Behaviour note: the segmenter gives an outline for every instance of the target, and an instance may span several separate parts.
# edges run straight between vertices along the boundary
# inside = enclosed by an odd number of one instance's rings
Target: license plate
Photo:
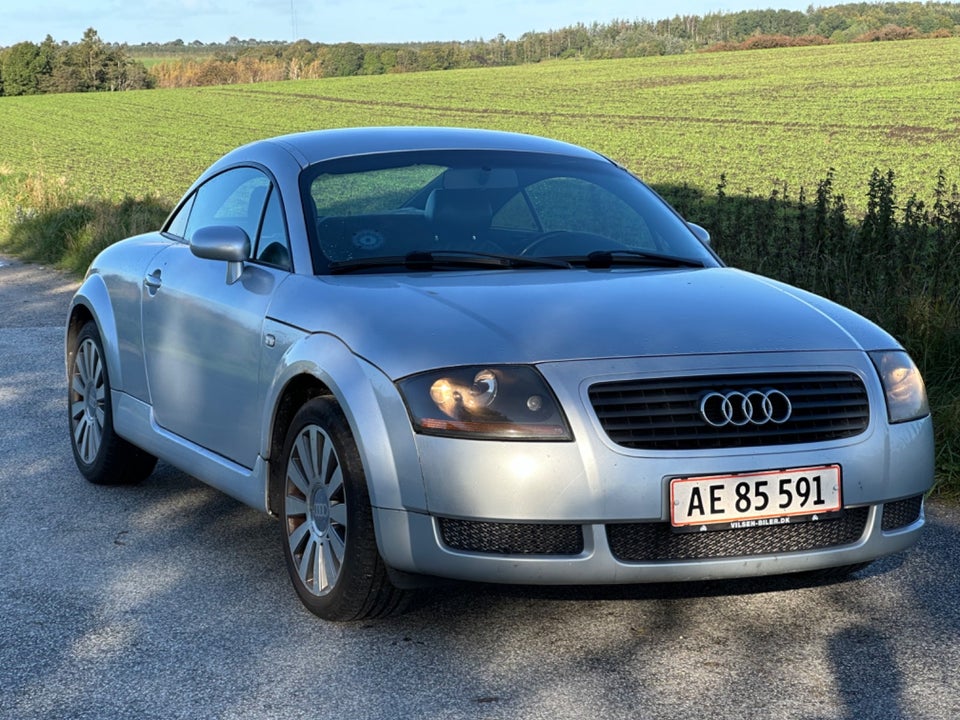
[[[834,516],[841,510],[841,471],[838,465],[822,466],[726,475],[684,477],[674,478],[670,481],[671,522],[674,529],[679,532],[754,527],[824,519]]]

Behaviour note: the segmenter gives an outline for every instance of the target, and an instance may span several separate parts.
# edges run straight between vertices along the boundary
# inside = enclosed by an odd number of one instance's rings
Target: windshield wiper
[[[572,266],[565,259],[492,254],[466,251],[446,250],[442,251],[414,251],[402,256],[388,256],[365,258],[331,262],[328,267],[330,274],[340,274],[369,269],[395,267],[413,271],[425,271],[439,268],[470,269],[482,268],[495,269],[509,269],[531,267],[568,269]]]
[[[688,267],[703,268],[705,264],[699,260],[662,254],[647,251],[618,249],[616,250],[599,250],[591,252],[585,256],[566,256],[561,259],[572,264],[582,264],[588,268],[604,269],[616,266]]]

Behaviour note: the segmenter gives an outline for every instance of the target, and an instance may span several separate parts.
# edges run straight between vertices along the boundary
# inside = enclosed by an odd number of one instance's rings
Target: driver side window
[[[279,194],[267,175],[254,168],[245,167],[229,170],[214,177],[201,186],[176,214],[166,231],[189,240],[198,229],[215,225],[228,225],[242,228],[250,240],[252,252],[251,259],[286,270],[292,268],[287,234]]]
[[[246,232],[251,241],[251,246],[255,243],[270,183],[269,178],[261,172],[253,168],[237,168],[218,175],[207,182],[197,190],[184,235],[189,240],[197,229],[213,225],[231,225],[240,227]]]

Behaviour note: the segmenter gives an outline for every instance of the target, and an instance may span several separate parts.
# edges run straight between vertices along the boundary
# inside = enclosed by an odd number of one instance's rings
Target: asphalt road
[[[139,487],[112,489],[87,485],[74,466],[67,438],[62,343],[64,314],[74,283],[46,269],[0,260],[0,469],[0,718],[470,718],[801,718],[805,720],[934,719],[960,718],[960,508],[928,503],[928,530],[914,551],[880,561],[841,584],[792,579],[617,588],[528,588],[460,585],[436,589],[404,617],[344,626],[322,622],[302,609],[286,579],[277,523],[163,464]]]

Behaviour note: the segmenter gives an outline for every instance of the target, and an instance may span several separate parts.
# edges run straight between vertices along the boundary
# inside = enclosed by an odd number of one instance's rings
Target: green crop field
[[[199,172],[227,150],[254,139],[301,130],[339,126],[411,124],[474,126],[542,134],[595,148],[625,165],[673,200],[690,219],[708,226],[720,255],[734,265],[780,278],[837,300],[885,326],[912,352],[927,378],[937,437],[937,466],[941,489],[960,495],[960,193],[960,38],[583,62],[570,60],[523,66],[188,89],[0,98],[0,249],[82,272],[100,248],[125,236],[158,227],[173,204]]]
[[[854,210],[863,205],[864,185],[873,167],[896,172],[899,192],[928,196],[940,168],[956,183],[960,146],[960,38],[587,62],[561,61],[515,67],[301,81],[193,89],[0,98],[0,172],[15,175],[32,172],[62,178],[85,194],[108,198],[155,193],[165,199],[176,198],[202,168],[231,147],[261,137],[293,131],[344,125],[421,124],[477,126],[542,134],[590,146],[614,158],[656,186],[685,184],[710,194],[725,173],[728,193],[767,194],[774,185],[811,189],[834,167],[836,188]]]

